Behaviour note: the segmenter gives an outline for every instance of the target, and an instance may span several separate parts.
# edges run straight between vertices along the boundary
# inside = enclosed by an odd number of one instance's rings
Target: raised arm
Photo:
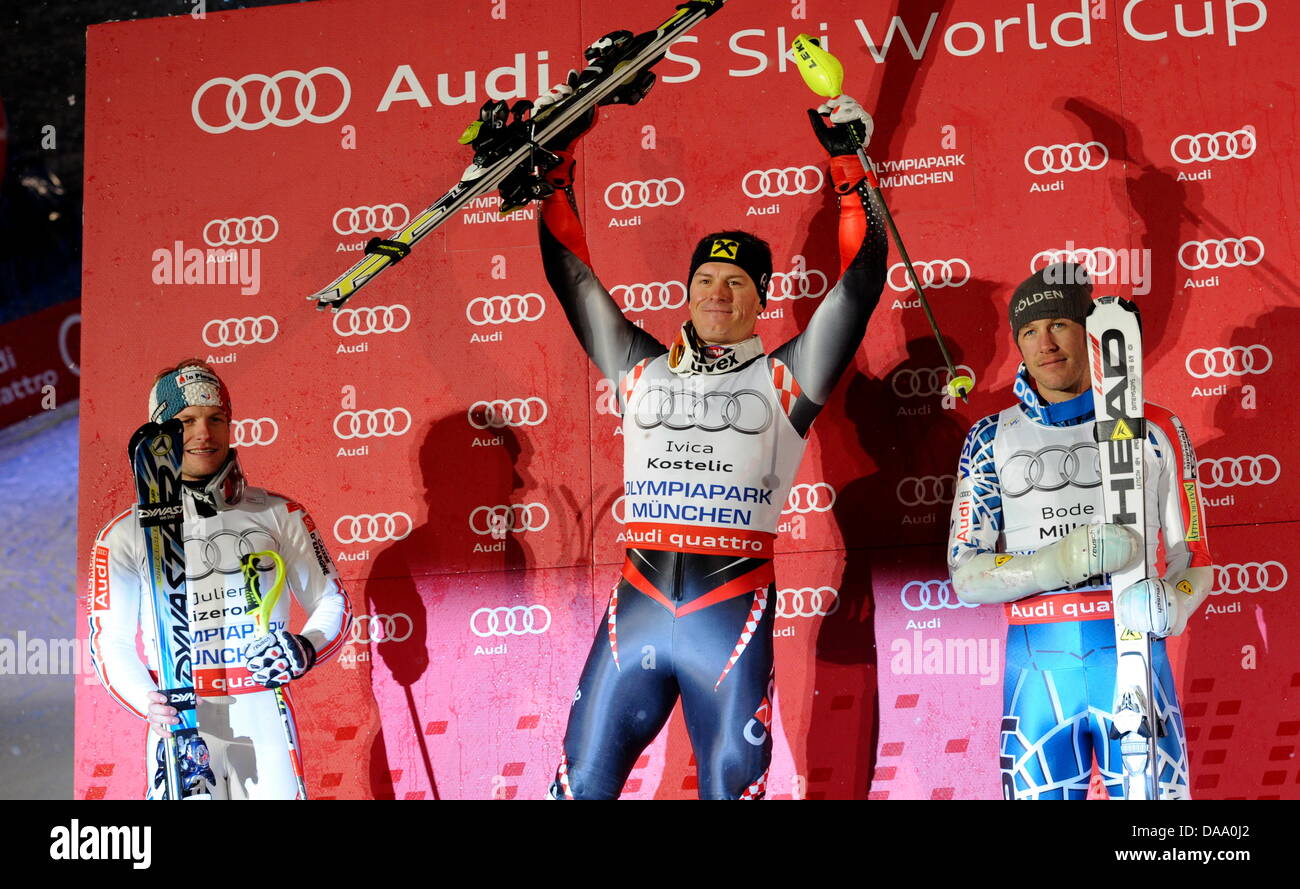
[[[545,148],[560,158],[560,163],[545,172],[546,183],[554,190],[540,202],[539,223],[539,241],[544,269],[549,284],[559,301],[580,344],[603,375],[616,383],[621,383],[622,376],[643,359],[665,353],[665,347],[627,319],[595,274],[573,191],[575,161],[571,147],[597,122],[594,108],[589,118],[579,121],[558,136]],[[548,105],[562,101],[572,94],[579,75],[572,70],[566,82],[557,85],[534,103],[533,115],[543,112]]]
[[[847,128],[854,126],[863,145],[870,139],[871,119],[850,97],[842,96],[827,104],[833,126],[826,126],[818,112],[810,112],[814,130],[831,156],[831,175],[839,200],[839,249],[841,262],[840,277],[811,318],[805,330],[773,352],[773,357],[786,365],[794,375],[801,393],[790,415],[797,430],[805,435],[862,341],[869,318],[878,304],[885,280],[888,251],[884,220],[866,189],[864,172]]]
[[[574,160],[570,151],[559,152],[564,162],[548,174],[548,181],[557,190],[542,200],[539,218],[539,240],[545,274],[580,344],[603,375],[615,382],[642,359],[664,353],[667,348],[627,319],[593,271],[584,233],[577,212],[572,188]]]

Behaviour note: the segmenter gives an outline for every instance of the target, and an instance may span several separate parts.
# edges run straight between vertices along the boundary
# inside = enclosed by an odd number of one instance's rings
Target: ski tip
[[[328,308],[333,312],[337,312],[346,300],[346,298],[340,298],[337,290],[330,291],[320,291],[305,298],[309,301],[315,301],[316,305],[317,311],[322,311]]]
[[[818,95],[828,98],[832,98],[841,94],[844,76],[842,65],[836,58],[822,47],[817,39],[805,34],[798,34],[792,42],[791,49],[798,64],[798,70],[809,89]]]

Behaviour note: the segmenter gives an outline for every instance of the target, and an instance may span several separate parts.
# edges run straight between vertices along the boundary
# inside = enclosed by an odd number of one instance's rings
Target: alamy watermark
[[[49,855],[52,860],[131,860],[133,869],[148,869],[151,865],[151,826],[81,825],[78,819],[72,819],[68,826],[58,826],[51,829]]]
[[[1045,266],[1044,281],[1049,284],[1067,284],[1120,285],[1131,286],[1131,293],[1136,296],[1149,294],[1151,285],[1152,251],[1148,248],[1111,248],[1107,247],[1077,248],[1073,241],[1066,241],[1064,249],[1042,251],[1034,257],[1031,267],[1034,271]]]
[[[152,282],[159,285],[199,284],[204,285],[239,285],[241,295],[255,295],[261,290],[261,249],[256,247],[185,248],[183,241],[175,241],[171,249],[159,248],[153,251],[151,257],[154,263]]]
[[[89,639],[31,637],[24,631],[19,630],[14,637],[0,637],[0,681],[12,676],[73,675],[95,676]]]

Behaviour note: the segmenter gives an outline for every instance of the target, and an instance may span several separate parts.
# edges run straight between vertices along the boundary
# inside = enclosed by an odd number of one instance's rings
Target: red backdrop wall
[[[969,406],[942,397],[939,353],[896,267],[857,359],[818,422],[778,539],[778,707],[772,797],[970,798],[999,795],[996,756],[1004,623],[998,609],[961,607],[947,583],[942,549],[958,451],[970,423],[1009,404],[1017,355],[1003,320],[1011,289],[1033,269],[1066,250],[1143,308],[1151,396],[1184,418],[1199,454],[1220,583],[1174,649],[1190,739],[1196,796],[1299,796],[1300,666],[1288,641],[1300,628],[1287,570],[1297,541],[1297,428],[1284,388],[1296,368],[1285,343],[1300,331],[1296,260],[1295,91],[1284,81],[1300,11],[1282,1],[916,0],[866,5],[839,0],[735,0],[673,48],[646,103],[608,110],[580,150],[578,192],[597,270],[639,325],[664,338],[681,322],[688,249],[704,231],[740,225],[772,242],[780,275],[758,332],[773,346],[798,331],[834,279],[835,215],[823,156],[802,115],[815,103],[783,52],[798,31],[823,35],[849,72],[845,88],[873,112],[889,201],[957,358],[978,381]],[[239,450],[250,480],[301,499],[317,517],[361,616],[339,662],[309,674],[297,693],[311,788],[320,797],[540,797],[555,769],[569,699],[620,559],[619,441],[609,390],[579,350],[541,275],[531,208],[499,220],[494,198],[478,201],[333,317],[304,299],[353,263],[366,239],[397,227],[447,189],[470,159],[455,139],[487,97],[532,97],[579,62],[584,44],[613,28],[648,29],[669,10],[611,2],[484,0],[463,6],[388,0],[320,3],[92,27],[89,31],[80,519],[84,562],[94,530],[132,499],[123,444],[141,421],[154,371],[190,354],[213,362],[233,390]],[[77,795],[134,797],[143,791],[139,727],[91,678],[78,687]],[[632,772],[628,797],[693,796],[694,766],[679,715]],[[494,506],[524,506],[528,529],[495,539],[487,521]],[[185,263],[186,249],[235,248],[237,263]]]

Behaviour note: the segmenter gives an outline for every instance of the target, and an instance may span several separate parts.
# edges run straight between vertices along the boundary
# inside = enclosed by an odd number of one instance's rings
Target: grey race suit
[[[548,196],[541,208],[540,241],[546,275],[582,347],[603,375],[615,382],[623,420],[628,556],[588,657],[571,709],[562,759],[550,792],[556,798],[615,798],[640,754],[664,725],[679,694],[698,767],[698,792],[702,798],[762,798],[771,751],[772,632],[776,600],[771,559],[776,524],[801,459],[809,429],[857,349],[884,284],[887,249],[883,224],[869,201],[852,191],[841,199],[840,248],[843,274],[800,334],[769,354],[758,354],[723,373],[678,375],[668,370],[668,348],[627,320],[593,272],[570,190]]]

